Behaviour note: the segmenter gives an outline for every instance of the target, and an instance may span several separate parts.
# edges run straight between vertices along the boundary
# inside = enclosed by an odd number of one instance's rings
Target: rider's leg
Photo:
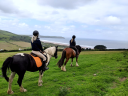
[[[38,51],[33,51],[31,52],[42,58],[43,60],[42,65],[43,63],[42,67],[43,72],[44,71],[49,69],[46,65],[46,58],[43,54]]]
[[[76,47],[72,46],[69,47],[73,49],[74,49],[76,53],[76,57],[78,57],[78,51]]]

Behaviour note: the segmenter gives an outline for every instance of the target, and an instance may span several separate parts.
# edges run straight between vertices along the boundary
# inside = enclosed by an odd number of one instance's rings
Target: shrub
[[[101,50],[105,50],[107,47],[103,45],[97,45],[93,48],[96,49]]]

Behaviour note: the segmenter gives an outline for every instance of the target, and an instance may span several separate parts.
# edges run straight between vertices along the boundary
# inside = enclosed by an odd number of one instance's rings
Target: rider
[[[74,49],[76,52],[76,57],[78,57],[78,51],[76,47],[76,41],[75,40],[76,36],[74,35],[73,35],[71,40],[70,41],[70,48]]]
[[[31,40],[32,52],[33,53],[37,55],[38,56],[43,59],[43,64],[42,68],[43,66],[42,70],[44,71],[50,69],[46,67],[46,58],[43,54],[43,50],[44,51],[42,47],[41,42],[38,37],[39,36],[39,32],[36,30],[34,31],[33,32],[33,36]]]

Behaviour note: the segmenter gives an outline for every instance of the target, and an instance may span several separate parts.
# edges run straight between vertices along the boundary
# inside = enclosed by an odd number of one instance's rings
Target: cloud
[[[56,8],[61,8],[68,9],[72,9],[76,8],[80,6],[85,6],[83,5],[87,4],[92,1],[96,1],[94,0],[38,0],[38,3],[43,6],[46,5]]]
[[[11,0],[0,0],[0,11],[4,13],[18,13],[19,10],[17,8],[13,3]]]
[[[53,11],[52,14],[59,14],[59,12],[57,11]]]
[[[89,27],[86,25],[80,25],[84,28]]]
[[[42,28],[40,27],[42,26],[38,25],[33,26],[36,28]]]
[[[27,27],[29,26],[25,23],[19,23],[19,27]]]
[[[128,6],[128,0],[0,0],[0,29],[9,30],[12,32],[20,32],[26,34],[30,34],[32,31],[36,29],[43,33],[40,34],[46,35],[50,34],[51,35],[62,35],[66,37],[69,37],[73,35],[71,34],[75,34],[79,36],[79,37],[90,38],[95,36],[96,39],[99,34],[99,38],[101,38],[101,36],[105,36],[103,38],[109,37],[110,33],[112,37],[116,36],[113,34],[116,34],[123,37],[117,38],[118,39],[125,38],[122,36],[128,36],[128,32],[127,34],[128,28],[128,10],[127,12]],[[94,33],[98,35],[97,36],[93,35]],[[120,33],[125,35],[119,35]]]
[[[121,22],[121,20],[117,17],[113,16],[109,16],[105,18],[106,23],[111,24],[120,24]]]
[[[44,28],[49,29],[51,29],[50,26],[44,26]]]

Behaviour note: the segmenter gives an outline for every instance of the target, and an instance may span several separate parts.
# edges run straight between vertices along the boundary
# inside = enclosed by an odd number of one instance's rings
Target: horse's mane
[[[81,46],[80,45],[76,45],[76,49],[77,48],[80,53],[81,51]]]

